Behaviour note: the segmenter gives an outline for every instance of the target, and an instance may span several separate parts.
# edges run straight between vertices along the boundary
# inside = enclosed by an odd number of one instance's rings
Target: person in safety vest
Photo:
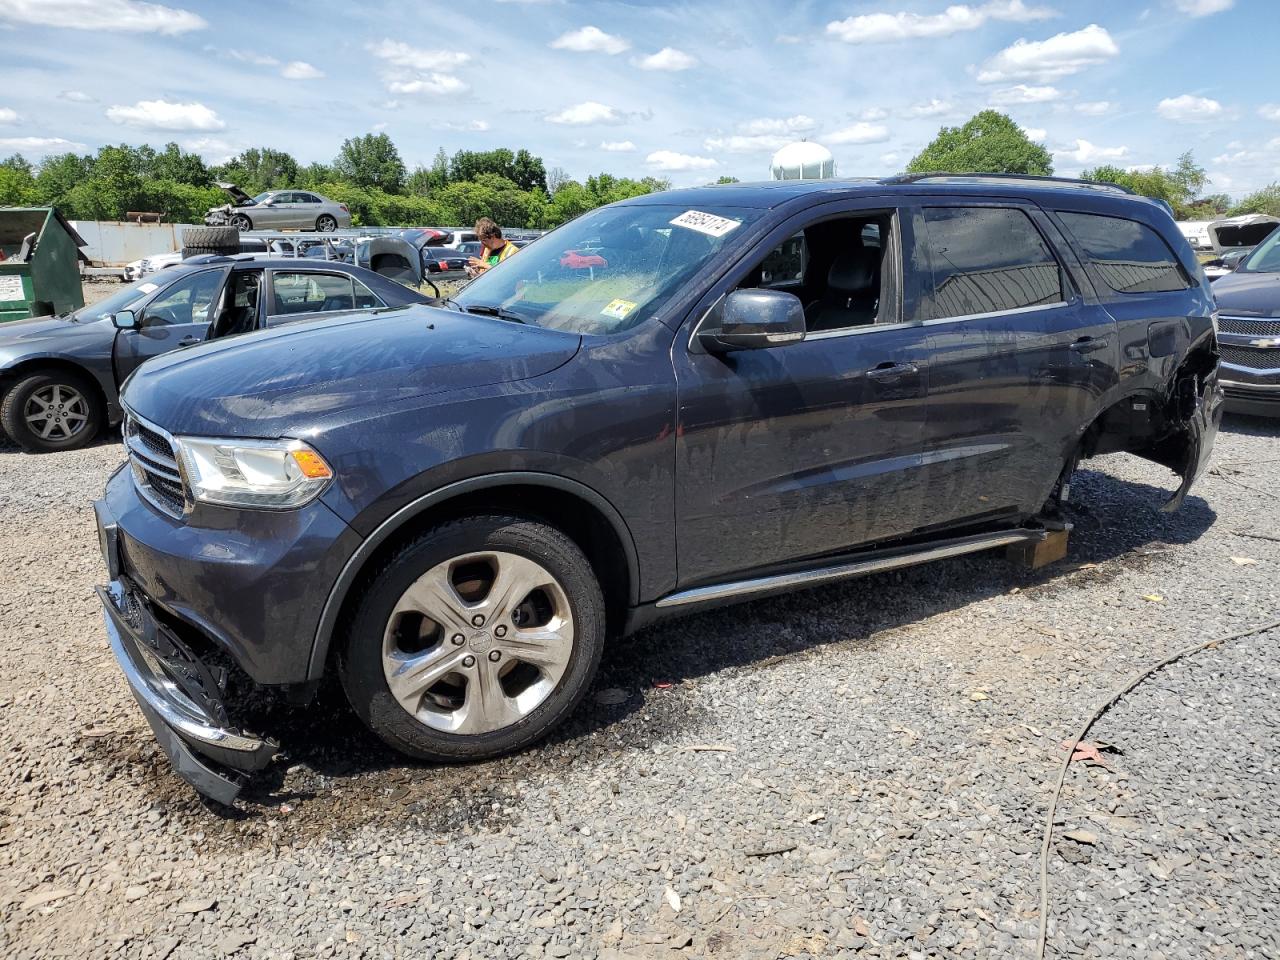
[[[483,217],[476,222],[474,230],[484,249],[484,255],[480,257],[471,257],[468,261],[468,272],[472,277],[477,276],[518,252],[518,248],[512,243],[504,238],[500,227],[491,218]]]

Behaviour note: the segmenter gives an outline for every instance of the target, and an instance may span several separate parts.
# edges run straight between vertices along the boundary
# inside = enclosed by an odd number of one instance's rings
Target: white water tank
[[[819,144],[805,140],[801,140],[790,144],[780,149],[774,156],[771,163],[771,175],[774,180],[829,179],[835,177],[835,161],[831,152]]]

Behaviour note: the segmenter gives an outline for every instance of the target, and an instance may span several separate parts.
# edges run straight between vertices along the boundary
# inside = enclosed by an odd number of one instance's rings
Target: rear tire
[[[7,435],[27,452],[44,453],[70,450],[82,447],[99,434],[105,421],[104,405],[95,386],[86,377],[67,371],[55,369],[36,372],[19,381],[5,396],[0,407],[0,423]]]
[[[326,233],[335,231],[337,228],[337,221],[332,215],[321,215],[316,222],[316,231]]]
[[[552,526],[512,516],[478,515],[438,524],[396,551],[372,576],[350,622],[338,658],[338,671],[352,709],[376,735],[400,752],[421,759],[440,762],[476,761],[519,750],[542,738],[563,721],[580,702],[597,670],[604,642],[606,623],[604,599],[588,559],[574,542]]]

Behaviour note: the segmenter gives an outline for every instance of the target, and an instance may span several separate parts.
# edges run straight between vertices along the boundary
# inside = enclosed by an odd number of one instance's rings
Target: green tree
[[[174,142],[166,144],[164,151],[154,155],[147,171],[148,176],[196,187],[206,187],[211,185],[210,173],[203,160],[198,154],[185,152]]]
[[[41,201],[30,166],[19,154],[0,162],[0,207],[9,206],[29,206],[36,205]]]
[[[67,153],[46,157],[43,161],[36,176],[36,182],[41,202],[60,207],[65,206],[64,199],[75,186],[88,180],[92,176],[94,165],[92,156]]]
[[[520,149],[515,154],[511,179],[516,183],[521,190],[530,191],[537,189],[543,191],[547,190],[547,177],[542,158],[532,155],[527,149]]]
[[[716,185],[736,184],[740,182],[738,178],[725,175],[721,175],[715,182]]]
[[[295,158],[286,152],[267,147],[248,149],[213,171],[217,180],[234,183],[251,196],[269,190],[296,185],[299,175],[299,166]]]
[[[1228,212],[1233,216],[1247,214],[1265,214],[1280,217],[1280,182],[1275,182],[1245,197]]]
[[[403,189],[406,176],[406,168],[391,138],[386,133],[370,134],[345,140],[334,163],[334,174],[360,188],[376,188],[391,193],[399,193]]]
[[[1211,219],[1214,198],[1199,199],[1199,194],[1209,181],[1203,168],[1196,164],[1191,153],[1187,152],[1180,156],[1174,168],[1166,169],[1158,166],[1141,170],[1128,170],[1111,165],[1103,165],[1083,172],[1080,178],[1091,181],[1113,183],[1124,187],[1140,195],[1163,201],[1169,205],[1178,219]],[[1219,203],[1226,198],[1218,197],[1215,202]]]
[[[994,110],[983,110],[959,127],[941,127],[938,136],[908,163],[907,172],[1002,173],[1048,175],[1052,173],[1052,162],[1048,150],[1041,144],[1032,141],[1009,116]]]

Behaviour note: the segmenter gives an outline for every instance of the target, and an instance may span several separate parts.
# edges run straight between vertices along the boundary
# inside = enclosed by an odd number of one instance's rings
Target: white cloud
[[[567,32],[549,43],[552,48],[580,52],[599,52],[611,55],[619,54],[630,48],[630,42],[619,36],[609,34],[592,25],[587,25],[577,30]]]
[[[888,166],[896,165],[901,158],[901,154],[895,151],[889,151],[891,152],[882,153],[879,158],[881,164]]]
[[[1031,141],[1040,142],[1044,141],[1047,135],[1047,131],[1045,128],[1021,127],[1022,131]]]
[[[600,143],[599,149],[606,152],[633,152],[637,149],[635,144],[630,140],[623,140],[621,141],[605,141]]]
[[[82,91],[76,90],[62,91],[58,96],[62,100],[79,103],[92,103],[97,102],[95,98]]]
[[[0,20],[30,25],[98,31],[155,33],[174,35],[205,28],[209,25],[202,17],[189,11],[138,0],[5,0],[0,5]]]
[[[954,105],[948,100],[937,98],[933,98],[928,101],[912,105],[903,111],[904,116],[912,118],[927,118],[940,116],[949,113],[954,109]],[[867,116],[863,119],[872,119]]]
[[[210,52],[221,52],[232,59],[242,62],[260,66],[267,66],[272,67],[277,66],[281,63],[276,57],[251,51],[228,48],[224,50],[209,44],[205,49]]]
[[[1226,11],[1234,6],[1234,0],[1173,0],[1173,4],[1181,13],[1195,18],[1207,16]]]
[[[1157,106],[1157,112],[1165,119],[1177,122],[1201,122],[1211,120],[1223,114],[1223,107],[1218,101],[1185,93],[1177,97],[1162,99]]]
[[[989,20],[1021,22],[1046,19],[1057,16],[1056,10],[1041,6],[1028,7],[1023,0],[993,0],[980,5],[957,4],[947,7],[941,14],[891,13],[875,13],[853,16],[826,24],[826,33],[850,44],[866,44],[892,42],[915,38],[947,36],[958,32],[976,30]]]
[[[1280,121],[1280,103],[1269,103],[1261,105],[1258,109],[1259,115],[1268,120],[1275,121]]]
[[[446,130],[472,132],[484,132],[490,130],[490,125],[487,121],[479,119],[474,119],[466,122],[450,121],[442,121],[438,123],[439,127]]]
[[[184,131],[214,131],[224,129],[226,124],[212,109],[198,102],[176,103],[161,99],[147,101],[141,100],[131,106],[113,105],[107,109],[106,116],[115,123],[146,129]]]
[[[887,127],[882,124],[863,122],[858,122],[836,131],[824,137],[824,141],[834,144],[862,144],[883,142],[889,139]]]
[[[1014,86],[993,91],[990,96],[990,103],[998,105],[1025,104],[1049,102],[1060,98],[1062,94],[1058,89],[1052,86],[1031,86],[1023,84],[1019,84]]]
[[[388,79],[387,88],[389,92],[399,95],[435,95],[463,93],[469,89],[468,85],[457,77],[447,73],[428,73],[411,80],[402,80]]]
[[[976,75],[980,83],[996,83],[1023,80],[1046,82],[1077,73],[1089,67],[1102,63],[1119,54],[1119,48],[1107,30],[1095,23],[1075,32],[1061,33],[1042,41],[1031,41],[1020,39],[991,58]]]
[[[818,125],[817,121],[805,114],[799,114],[784,118],[756,118],[745,122],[739,125],[741,132],[750,135],[776,134],[781,135],[797,135],[814,130]]]
[[[199,154],[207,162],[217,164],[224,163],[241,152],[241,147],[219,137],[203,137],[185,140],[182,144],[183,148]]]
[[[882,120],[888,118],[888,111],[880,107],[868,107],[859,113],[859,119],[872,122]]]
[[[758,134],[754,135],[735,135],[707,138],[703,145],[707,151],[745,154],[775,151],[793,141],[794,137],[775,134]]]
[[[57,153],[72,151],[82,151],[86,149],[85,144],[61,138],[31,137],[15,137],[13,138],[0,138],[0,151],[11,151],[27,154],[42,156]]]
[[[281,77],[292,80],[307,80],[325,77],[325,73],[309,63],[302,61],[290,61],[281,71]]]
[[[1110,101],[1093,101],[1091,102],[1081,102],[1076,104],[1074,108],[1079,113],[1091,116],[1096,116],[1103,115],[1111,111],[1112,105]]]
[[[661,150],[650,153],[646,158],[646,163],[658,171],[677,172],[709,169],[718,166],[718,162],[713,158],[684,154],[668,150]]]
[[[665,47],[658,52],[638,59],[634,61],[635,65],[644,70],[673,72],[686,70],[698,65],[698,60],[689,54],[672,47]]]
[[[596,124],[615,124],[623,122],[623,118],[610,106],[594,101],[587,101],[566,108],[558,112],[544,117],[549,122],[559,124],[576,126]]]
[[[471,59],[470,55],[460,51],[416,48],[402,42],[390,39],[384,39],[375,43],[371,42],[366,44],[366,49],[376,57],[396,66],[432,72],[446,72],[454,70],[468,63]]]
[[[1077,139],[1075,148],[1070,150],[1064,149],[1055,151],[1053,155],[1084,165],[1115,161],[1123,158],[1128,155],[1130,149],[1126,146],[1109,147],[1097,146],[1084,139]]]
[[[14,124],[18,122],[20,118],[16,111],[10,108],[4,107],[0,107],[0,124]]]

